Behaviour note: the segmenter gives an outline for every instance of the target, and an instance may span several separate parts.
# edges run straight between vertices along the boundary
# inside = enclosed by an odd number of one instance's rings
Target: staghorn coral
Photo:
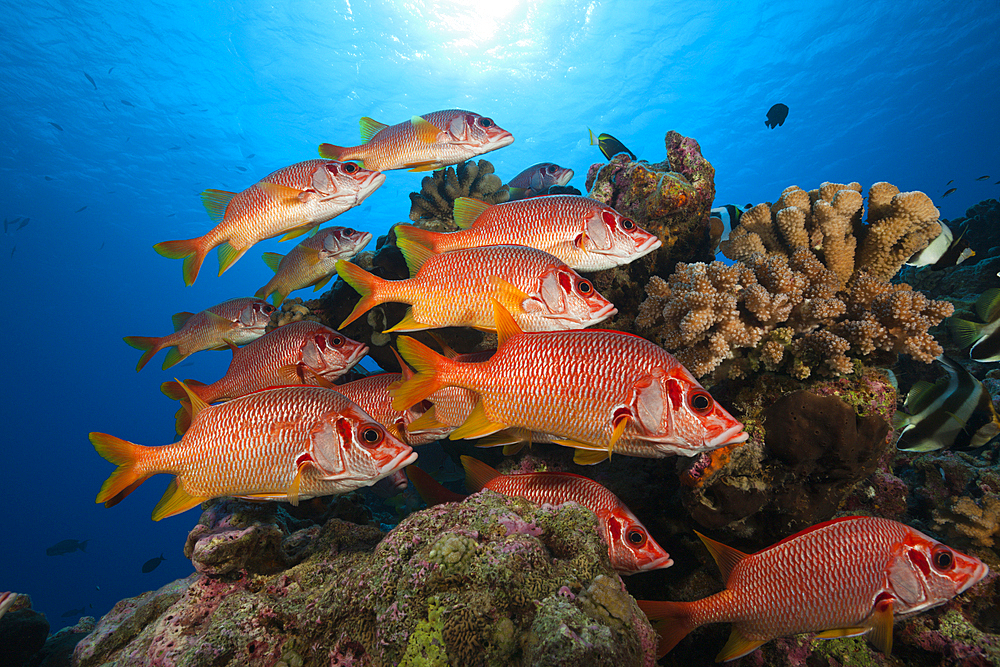
[[[945,533],[952,537],[964,537],[971,540],[973,544],[984,547],[994,547],[995,535],[1000,534],[1000,494],[988,493],[978,500],[964,496],[954,501],[948,510],[933,509],[934,529]]]
[[[457,229],[453,217],[454,201],[460,197],[472,197],[493,204],[505,202],[509,197],[509,190],[495,174],[493,165],[484,159],[476,163],[466,161],[457,166],[435,171],[433,175],[423,178],[420,192],[410,193],[411,205],[409,218],[420,226],[437,231],[453,231]]]
[[[676,271],[667,280],[653,275],[646,287],[647,299],[640,306],[636,319],[637,332],[662,345],[699,378],[715,371],[727,360],[737,358],[727,366],[729,377],[744,377],[759,369],[786,372],[801,380],[815,372],[831,377],[852,372],[854,360],[883,361],[887,355],[905,353],[927,363],[943,351],[927,330],[954,312],[951,303],[930,300],[905,285],[891,285],[861,272],[841,290],[840,277],[807,248],[799,247],[788,257],[781,253],[753,254],[730,267],[720,262],[677,265]]]

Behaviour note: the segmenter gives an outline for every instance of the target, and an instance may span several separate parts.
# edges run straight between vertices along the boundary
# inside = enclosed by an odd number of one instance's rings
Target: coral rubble
[[[411,207],[409,216],[418,226],[437,231],[453,231],[457,228],[453,217],[454,201],[461,197],[470,197],[494,204],[505,202],[509,197],[509,190],[495,174],[493,165],[484,159],[475,163],[468,161],[452,167],[436,171],[431,175],[423,178],[420,192],[410,193]]]

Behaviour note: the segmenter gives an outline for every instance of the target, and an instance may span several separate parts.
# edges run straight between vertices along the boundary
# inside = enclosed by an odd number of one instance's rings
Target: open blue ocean
[[[134,371],[139,355],[122,337],[166,335],[176,311],[198,311],[233,297],[251,295],[273,275],[259,255],[290,250],[296,242],[262,241],[220,278],[212,252],[196,284],[184,286],[179,262],[154,253],[156,242],[200,236],[213,227],[198,195],[208,187],[240,192],[277,168],[317,157],[317,144],[355,145],[362,115],[391,125],[439,109],[462,108],[488,116],[515,136],[514,144],[485,156],[505,182],[531,164],[550,161],[575,170],[570,185],[582,190],[589,166],[605,159],[589,137],[610,132],[644,161],[661,162],[668,129],[696,139],[715,170],[716,206],[773,201],[788,185],[889,181],[904,191],[923,190],[948,220],[1000,192],[1000,4],[995,0],[960,2],[588,2],[572,0],[349,0],[286,2],[58,2],[5,2],[0,33],[0,217],[7,219],[0,243],[0,271],[9,311],[3,330],[2,475],[7,506],[2,523],[0,590],[27,593],[55,630],[77,623],[76,608],[100,619],[117,601],[160,587],[195,571],[181,552],[198,510],[153,523],[149,517],[169,478],[155,476],[115,508],[94,503],[98,490],[113,468],[88,442],[89,431],[104,431],[147,446],[172,443],[175,405],[158,387],[174,377],[216,378],[225,372],[230,353],[202,352],[162,372],[162,352],[141,372]],[[394,223],[408,221],[410,192],[419,191],[423,173],[388,171],[385,184],[364,203],[333,223],[383,236]],[[46,549],[65,539],[87,540],[86,550],[48,557]],[[790,109],[782,126],[767,128],[765,113],[778,102]],[[166,559],[150,573],[140,572],[143,563],[162,554]]]

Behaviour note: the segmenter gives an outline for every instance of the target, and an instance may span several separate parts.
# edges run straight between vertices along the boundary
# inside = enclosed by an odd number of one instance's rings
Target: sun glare
[[[499,31],[505,27],[512,12],[522,4],[521,0],[494,0],[490,2],[483,2],[479,0],[418,0],[412,4],[426,20],[428,31],[435,35],[443,46],[465,51],[490,48]]]

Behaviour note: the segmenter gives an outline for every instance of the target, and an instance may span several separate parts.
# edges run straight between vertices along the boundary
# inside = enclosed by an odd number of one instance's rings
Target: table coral
[[[495,174],[493,164],[485,160],[481,160],[476,163],[469,161],[463,162],[457,166],[435,171],[433,175],[423,178],[420,192],[410,193],[411,207],[409,218],[419,226],[437,231],[453,231],[457,229],[453,217],[454,201],[460,197],[471,197],[492,204],[506,202],[509,197],[509,190]]]

